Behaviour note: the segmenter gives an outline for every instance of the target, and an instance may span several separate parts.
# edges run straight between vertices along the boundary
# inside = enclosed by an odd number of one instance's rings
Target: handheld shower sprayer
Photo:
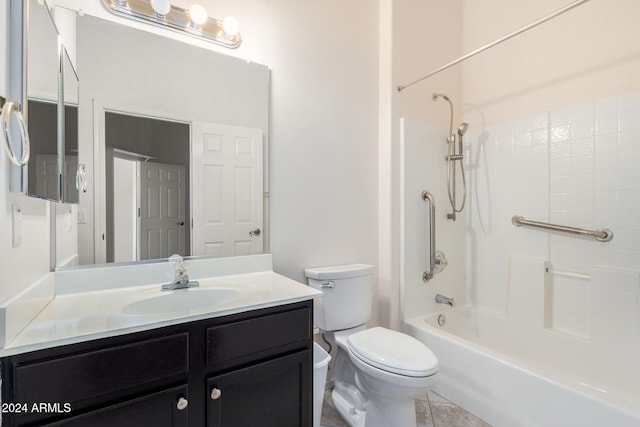
[[[452,213],[446,215],[448,219],[456,220],[456,214],[462,211],[466,202],[467,191],[463,160],[463,135],[467,132],[469,125],[465,122],[461,123],[457,131],[458,148],[456,153],[456,135],[453,131],[453,105],[449,97],[441,93],[432,93],[432,99],[434,102],[441,98],[448,102],[450,107],[450,115],[449,134],[447,139],[448,149],[448,155],[446,156],[447,164],[447,187]],[[460,161],[460,167],[464,192],[461,206],[458,209],[456,198],[456,171],[455,162]]]
[[[468,129],[468,123],[464,122],[462,122],[457,131],[458,137],[458,152],[461,157],[463,152],[463,137],[466,132]],[[462,156],[461,158],[460,160],[462,160]]]

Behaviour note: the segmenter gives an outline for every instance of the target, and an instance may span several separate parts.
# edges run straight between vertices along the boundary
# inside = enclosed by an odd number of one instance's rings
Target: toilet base
[[[344,421],[351,427],[364,427],[365,425],[366,411],[362,411],[358,410],[341,395],[334,389],[332,393],[332,400],[335,408]]]
[[[378,401],[372,405],[369,401],[368,410],[358,410],[346,399],[338,392],[335,389],[332,393],[332,399],[334,406],[341,417],[350,427],[394,427],[398,426],[409,427],[415,427],[417,423],[416,421],[415,404],[413,400],[405,402],[384,402]],[[387,420],[390,416],[394,420]],[[380,411],[383,407],[385,411]]]

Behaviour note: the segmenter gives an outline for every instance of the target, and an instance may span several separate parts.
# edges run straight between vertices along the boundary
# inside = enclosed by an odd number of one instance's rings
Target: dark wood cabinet
[[[112,426],[123,427],[138,427],[143,426],[166,427],[187,427],[189,410],[188,403],[188,394],[186,386],[174,388],[103,408],[56,422],[44,424],[48,427],[108,427]]]
[[[294,427],[308,425],[309,414],[312,413],[311,401],[302,402],[300,398],[310,386],[311,378],[305,374],[311,367],[312,360],[303,351],[294,354],[251,366],[207,379],[207,388],[208,398],[206,412],[206,427],[236,426],[249,427]]]
[[[165,327],[10,356],[2,359],[2,426],[141,426],[270,426],[287,427],[310,426],[312,418],[312,302],[302,302]]]

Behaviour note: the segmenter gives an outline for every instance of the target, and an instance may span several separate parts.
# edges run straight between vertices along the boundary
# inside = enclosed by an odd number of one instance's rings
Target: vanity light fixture
[[[240,45],[242,40],[238,31],[238,21],[231,16],[221,20],[209,17],[205,8],[199,4],[194,4],[187,10],[170,4],[170,0],[102,0],[103,5],[111,12],[117,15],[186,33],[210,42],[229,48],[236,48]]]
[[[150,2],[151,6],[158,16],[159,17],[165,16],[171,9],[171,5],[169,1],[170,0],[150,0]]]
[[[208,15],[206,9],[201,5],[196,3],[191,6],[189,10],[189,13],[191,20],[195,25],[200,26],[205,23],[208,19]]]
[[[230,35],[234,35],[239,34],[239,23],[237,19],[231,16],[228,16],[223,19],[223,30],[226,34]]]

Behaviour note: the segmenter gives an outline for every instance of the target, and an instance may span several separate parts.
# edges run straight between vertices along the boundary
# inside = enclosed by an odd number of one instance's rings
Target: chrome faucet
[[[447,297],[440,294],[437,294],[435,298],[436,303],[442,304],[446,304],[452,307],[454,307],[455,303],[454,298]]]
[[[190,281],[188,274],[189,266],[183,259],[181,255],[175,254],[169,258],[169,262],[175,262],[174,268],[175,270],[175,277],[173,283],[163,284],[161,288],[164,291],[183,289],[194,287],[198,287],[199,283],[196,281]]]

